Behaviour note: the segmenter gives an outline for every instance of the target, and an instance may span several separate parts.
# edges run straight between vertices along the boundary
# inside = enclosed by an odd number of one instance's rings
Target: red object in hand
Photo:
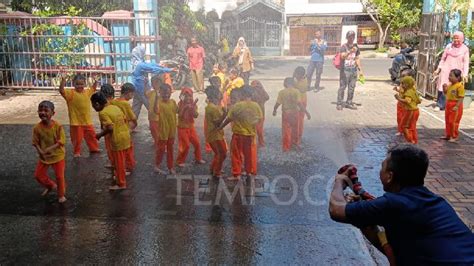
[[[360,196],[364,200],[370,200],[375,199],[375,197],[369,193],[363,188],[361,183],[358,179],[357,173],[357,169],[354,165],[350,164],[349,164],[342,167],[338,170],[338,174],[342,174],[343,173],[349,169],[348,174],[349,179],[351,180],[352,184],[351,188],[355,194]]]

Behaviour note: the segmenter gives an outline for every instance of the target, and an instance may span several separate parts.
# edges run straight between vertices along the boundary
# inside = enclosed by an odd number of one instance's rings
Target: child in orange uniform
[[[182,88],[180,96],[180,100],[178,104],[178,141],[179,139],[178,148],[177,164],[179,167],[183,167],[186,165],[184,163],[186,159],[191,143],[194,147],[194,151],[195,161],[198,164],[204,164],[205,162],[202,158],[201,150],[200,141],[195,128],[194,123],[194,119],[198,117],[198,113],[197,106],[198,99],[194,100],[193,97],[193,93],[192,89],[188,88]]]
[[[284,152],[288,151],[293,147],[299,150],[300,148],[298,142],[298,116],[299,112],[304,112],[309,120],[311,117],[301,102],[300,93],[294,86],[294,78],[286,78],[284,81],[284,85],[285,89],[281,90],[278,95],[277,101],[274,107],[273,116],[276,116],[279,106],[282,105],[282,148]]]
[[[463,113],[463,100],[465,95],[465,91],[464,86],[462,82],[462,72],[458,69],[452,69],[449,75],[450,84],[443,84],[443,91],[446,96],[447,100],[445,111],[445,125],[446,123],[445,132],[445,136],[442,138],[451,142],[457,142],[459,135],[459,126]]]
[[[395,97],[398,101],[404,104],[404,113],[402,121],[403,131],[405,139],[410,143],[414,144],[418,144],[418,137],[416,128],[416,124],[419,117],[419,112],[418,105],[422,102],[415,88],[415,80],[410,76],[406,76],[400,80],[401,88],[404,90],[403,97],[396,93]]]
[[[221,76],[217,75],[214,75],[209,78],[210,87],[209,85],[206,89],[215,89],[221,92],[222,92],[223,88],[223,86]],[[206,140],[207,138],[207,134],[208,130],[207,129],[207,125],[206,118],[204,118],[204,133]],[[206,153],[208,153],[212,152],[212,149],[209,143],[206,142],[205,149]],[[221,101],[220,105],[223,106],[224,106],[224,104],[222,100]],[[225,79],[225,75],[223,78]]]
[[[214,153],[214,157],[210,168],[212,176],[216,178],[222,178],[222,172],[223,164],[225,160],[227,152],[227,145],[225,141],[224,135],[224,131],[221,129],[216,130],[224,119],[226,115],[221,105],[222,98],[222,94],[218,88],[213,87],[209,86],[206,90],[207,100],[208,98],[208,103],[205,110],[206,136],[206,140],[210,145]]]
[[[307,104],[307,99],[308,81],[306,75],[306,71],[304,67],[300,66],[298,66],[294,71],[293,77],[295,80],[295,88],[299,91],[300,95],[300,101],[302,105],[306,110]],[[299,145],[301,144],[301,140],[303,135],[304,126],[304,122],[305,112],[300,110],[298,113],[298,130],[296,143]]]
[[[260,107],[262,111],[263,118],[261,120],[257,125],[257,129],[258,147],[260,148],[265,147],[264,131],[265,111],[265,103],[269,100],[269,96],[267,92],[265,90],[261,82],[257,80],[255,80],[251,82],[251,86],[253,89],[253,93],[252,98]]]
[[[116,184],[108,188],[111,190],[121,190],[126,189],[126,169],[125,164],[127,151],[130,147],[131,140],[129,127],[128,127],[126,118],[120,108],[109,103],[105,95],[101,92],[97,92],[91,96],[91,102],[93,107],[99,114],[100,121],[103,128],[101,132],[96,134],[97,140],[107,135],[110,135],[110,147],[113,159],[116,180]]]
[[[58,203],[63,203],[66,201],[65,192],[66,187],[64,174],[65,170],[65,133],[61,124],[51,119],[54,114],[54,104],[49,101],[42,101],[38,107],[38,114],[41,121],[34,127],[33,132],[32,142],[38,153],[39,158],[35,172],[35,179],[47,189],[41,195],[45,196],[52,190],[58,190]],[[50,166],[54,169],[56,177],[57,183],[56,183],[49,178],[47,171]]]
[[[214,77],[218,77],[220,81],[220,84],[219,89],[222,93],[227,84],[226,83],[226,79],[225,70],[223,66],[221,64],[217,63],[216,65],[215,63],[213,70],[213,74],[209,80],[211,84],[212,85],[214,86],[211,81],[211,78]]]
[[[137,119],[135,115],[129,102],[134,97],[135,88],[132,83],[126,83],[121,86],[121,96],[110,103],[120,108],[125,115],[127,121],[127,125],[128,125],[131,132],[137,127]],[[130,148],[126,151],[126,168],[128,172],[133,171],[136,165],[136,162],[134,156],[134,149],[133,140],[131,140]]]
[[[86,78],[83,76],[78,74],[73,79],[74,89],[65,89],[66,80],[63,76],[59,89],[59,92],[66,101],[68,107],[68,111],[70,123],[70,131],[71,139],[74,149],[74,157],[81,157],[81,148],[82,140],[85,139],[89,149],[90,153],[96,153],[100,152],[98,142],[95,138],[95,132],[92,121],[91,112],[90,97],[96,90],[97,82],[90,88],[85,89],[86,83]]]
[[[238,90],[239,97],[239,101],[231,106],[226,119],[219,128],[219,130],[224,128],[228,124],[232,122],[232,128],[231,155],[233,180],[240,180],[242,172],[242,163],[244,160],[244,165],[247,176],[255,176],[257,173],[257,158],[256,135],[256,127],[257,125],[263,117],[262,111],[257,103],[252,100],[252,88],[248,86],[244,86],[243,88]],[[237,91],[231,93],[233,96]]]
[[[149,126],[151,134],[153,138],[156,150],[158,149],[159,137],[158,139],[159,131],[159,115],[158,104],[160,97],[160,87],[163,83],[159,75],[154,75],[151,80],[152,89],[146,89],[145,94],[149,102],[149,110],[148,114]]]
[[[112,152],[111,143],[111,136],[108,134],[104,136],[104,140],[106,149],[107,156],[109,160],[110,164],[109,164],[104,167],[109,168],[114,168],[113,156]],[[112,85],[108,84],[104,84],[100,87],[100,91],[104,94],[106,98],[108,103],[112,103],[114,100],[115,95],[115,91]],[[104,129],[104,125],[101,125],[101,129]]]
[[[225,89],[224,95],[223,96],[223,100],[224,106],[228,105],[230,101],[230,95],[233,90],[242,88],[245,84],[244,80],[240,77],[239,76],[239,71],[236,69],[231,69],[230,74],[229,81]]]
[[[167,84],[161,84],[159,93],[160,97],[154,107],[155,111],[159,117],[158,121],[157,144],[156,149],[155,172],[162,174],[166,174],[167,173],[159,168],[166,150],[167,155],[167,166],[170,174],[177,174],[174,168],[173,155],[173,146],[176,135],[178,106],[174,100],[170,99],[171,93],[171,87]]]
[[[404,103],[397,101],[397,105],[396,109],[397,113],[397,131],[396,135],[398,136],[403,134],[403,126],[402,122],[405,111]],[[401,86],[399,87],[394,87],[393,90],[396,91],[399,96],[399,98],[404,98],[404,90]]]

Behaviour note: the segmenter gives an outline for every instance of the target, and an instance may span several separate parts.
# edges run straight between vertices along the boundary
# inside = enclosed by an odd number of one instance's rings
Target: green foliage
[[[79,36],[82,35],[91,35],[91,33],[84,22],[77,24],[73,24],[71,20],[67,25],[61,26],[51,23],[46,23],[34,25],[30,28],[23,31],[20,35],[34,35],[39,37],[33,39],[39,52],[46,53],[41,55],[38,59],[48,64],[55,66],[78,66],[84,63],[83,55],[79,52],[83,52],[86,45],[93,42],[93,38]],[[75,16],[83,11],[74,7],[69,7],[65,14],[68,16]],[[43,17],[54,16],[58,14],[49,10],[35,12],[35,14]],[[70,28],[70,33],[66,33],[65,27]],[[51,36],[46,38],[49,34]]]
[[[167,1],[164,5],[160,6],[160,33],[164,43],[173,43],[177,33],[180,32],[184,36],[189,38],[189,37],[194,35],[199,36],[205,33],[208,29],[204,22],[202,18],[198,18],[198,15],[192,11],[186,3],[183,4],[183,1],[177,0],[172,1]]]
[[[384,47],[380,48],[377,48],[376,51],[378,53],[386,53],[388,50],[388,48]]]
[[[383,47],[386,38],[389,30],[392,38],[399,41],[401,38],[398,32],[399,29],[409,27],[416,28],[421,20],[421,10],[422,2],[418,1],[404,0],[360,0],[365,10],[378,26],[380,37],[379,44],[379,48]]]
[[[16,10],[31,13],[35,10],[39,10],[46,16],[53,16],[70,14],[69,11],[70,7],[76,7],[80,12],[76,15],[81,16],[101,16],[104,12],[122,9],[127,10],[132,10],[132,2],[129,0],[57,0],[12,0],[11,5],[13,10]]]

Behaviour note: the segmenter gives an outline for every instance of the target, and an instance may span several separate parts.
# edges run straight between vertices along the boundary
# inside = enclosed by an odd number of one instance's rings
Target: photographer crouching
[[[454,210],[444,199],[428,190],[424,185],[424,179],[426,175],[430,159],[425,151],[413,145],[403,144],[390,149],[380,171],[380,178],[385,194],[375,199],[363,190],[357,178],[357,170],[351,165],[341,169],[336,177],[330,200],[329,211],[331,218],[337,222],[348,223],[360,228],[370,242],[387,256],[391,264],[404,265],[446,264],[455,265],[474,265],[474,235],[468,227],[463,223]],[[344,196],[344,189],[349,186],[359,195]],[[385,245],[390,247],[387,252]]]

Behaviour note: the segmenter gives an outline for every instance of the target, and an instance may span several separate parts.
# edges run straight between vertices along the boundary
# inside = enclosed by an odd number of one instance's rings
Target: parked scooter
[[[171,77],[173,82],[173,87],[176,89],[180,89],[185,85],[188,80],[190,76],[190,71],[189,67],[187,63],[186,55],[182,54],[182,52],[178,51],[175,52],[177,53],[169,53],[174,55],[172,58],[168,59],[164,59],[160,61],[160,64],[169,68],[173,68],[177,69],[177,71],[171,73]]]
[[[406,47],[408,48],[401,49],[400,53],[395,56],[392,62],[392,66],[389,70],[390,76],[391,76],[391,80],[397,84],[399,84],[402,73],[407,73],[411,75],[416,76],[416,60],[415,56],[411,54],[414,50],[410,47]]]

